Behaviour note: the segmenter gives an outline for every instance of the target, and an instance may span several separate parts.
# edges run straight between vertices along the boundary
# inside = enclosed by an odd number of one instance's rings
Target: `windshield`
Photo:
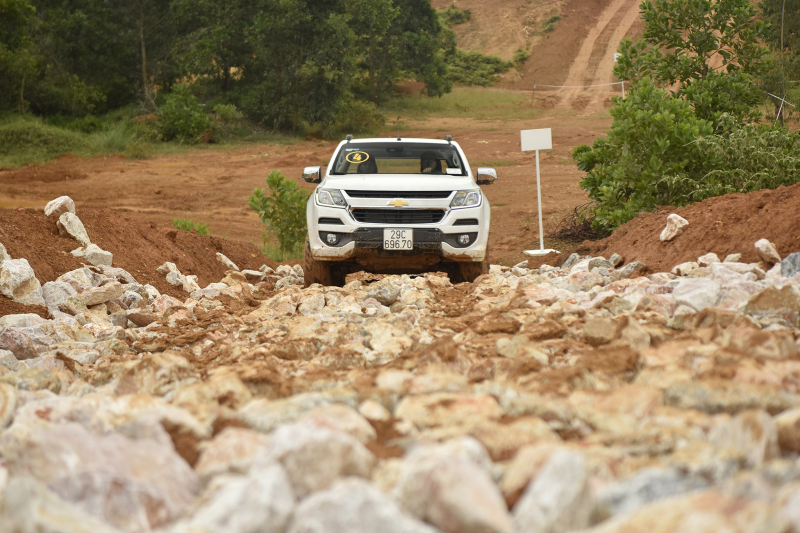
[[[332,175],[359,174],[430,174],[462,176],[467,175],[455,146],[447,144],[393,142],[360,144],[355,141],[342,146],[331,169]]]

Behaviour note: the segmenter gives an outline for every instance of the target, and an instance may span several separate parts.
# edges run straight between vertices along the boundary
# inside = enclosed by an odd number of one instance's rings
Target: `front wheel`
[[[460,282],[472,283],[481,275],[489,273],[489,252],[487,246],[486,254],[483,261],[479,262],[467,262],[459,263]]]
[[[318,283],[324,286],[329,286],[332,284],[330,263],[322,261],[315,260],[311,254],[309,238],[306,236],[304,252],[304,285],[306,288],[315,283]]]

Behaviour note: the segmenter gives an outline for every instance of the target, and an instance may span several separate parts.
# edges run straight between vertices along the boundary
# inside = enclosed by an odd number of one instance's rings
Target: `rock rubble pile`
[[[561,267],[496,266],[472,284],[452,285],[446,275],[361,276],[340,287],[304,286],[300,266],[239,271],[232,262],[224,279],[203,288],[168,262],[159,269],[169,282],[187,291],[183,302],[140,283],[125,269],[104,264],[84,266],[40,287],[24,259],[8,258],[0,246],[0,286],[5,297],[42,300],[52,316],[5,315],[0,322],[0,531],[122,532],[481,532],[798,532],[800,524],[800,253],[781,259],[765,243],[760,264],[707,254],[667,272],[647,274],[644,263],[573,255]]]

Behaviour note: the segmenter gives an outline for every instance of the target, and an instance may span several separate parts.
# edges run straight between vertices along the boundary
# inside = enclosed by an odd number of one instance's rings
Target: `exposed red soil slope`
[[[586,241],[575,250],[566,251],[558,256],[547,256],[530,261],[528,265],[541,264],[561,265],[572,252],[608,258],[613,252],[622,255],[626,262],[638,260],[648,265],[650,271],[668,271],[677,264],[695,260],[704,253],[715,252],[722,260],[728,254],[741,253],[743,262],[759,262],[753,244],[764,237],[774,244],[782,257],[800,250],[800,183],[789,187],[782,186],[775,190],[764,190],[746,194],[736,193],[710,199],[682,208],[663,208],[655,213],[642,213],[635,219],[625,224],[609,237],[596,242]],[[689,222],[683,233],[668,243],[660,241],[659,236],[666,224],[666,218],[671,213],[677,213]]]
[[[164,276],[156,272],[156,268],[167,261],[175,263],[182,273],[197,275],[201,286],[220,281],[224,277],[226,269],[216,258],[217,251],[223,253],[241,269],[257,269],[262,265],[276,266],[251,243],[238,240],[199,235],[137,218],[131,218],[109,209],[79,208],[77,214],[83,223],[92,242],[114,254],[113,266],[124,268],[143,284],[149,283],[162,292],[182,299],[186,297],[185,292],[166,283]],[[79,246],[73,239],[59,235],[55,221],[47,219],[41,209],[21,208],[0,210],[0,240],[12,258],[26,258],[42,284],[54,280],[63,273],[81,267],[82,261],[69,253]],[[11,309],[13,302],[0,296],[0,315],[16,312],[32,312],[31,308],[22,306],[23,311]]]

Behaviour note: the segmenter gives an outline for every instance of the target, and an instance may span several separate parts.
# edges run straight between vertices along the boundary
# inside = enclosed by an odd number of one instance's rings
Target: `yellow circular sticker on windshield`
[[[349,163],[359,164],[364,162],[368,160],[370,155],[364,152],[357,151],[347,154],[346,159]]]

